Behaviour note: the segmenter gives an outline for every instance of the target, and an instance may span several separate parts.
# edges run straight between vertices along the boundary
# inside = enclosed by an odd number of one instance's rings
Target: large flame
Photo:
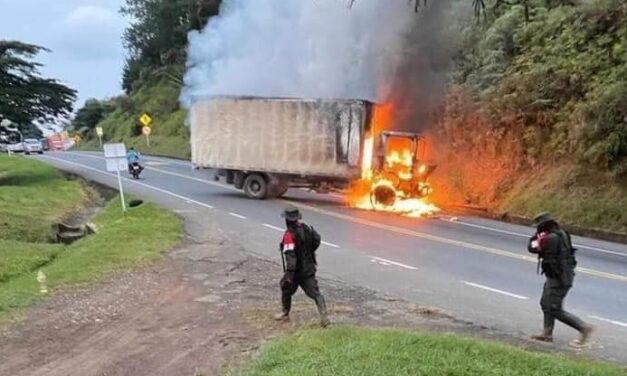
[[[381,105],[375,107],[372,127],[369,135],[365,138],[363,146],[361,180],[355,183],[349,197],[349,203],[353,206],[361,209],[391,212],[398,213],[410,217],[419,217],[431,215],[440,210],[424,198],[417,198],[407,197],[403,191],[396,189],[400,181],[409,181],[414,177],[410,167],[414,165],[411,141],[401,139],[390,140],[385,151],[385,161],[387,174],[376,174],[373,168],[373,162],[375,142],[375,135],[382,130],[390,129],[392,110],[392,105]],[[373,192],[379,193],[381,197],[388,198],[394,203],[386,206],[372,199]],[[427,168],[424,164],[418,167],[418,174],[424,174]]]

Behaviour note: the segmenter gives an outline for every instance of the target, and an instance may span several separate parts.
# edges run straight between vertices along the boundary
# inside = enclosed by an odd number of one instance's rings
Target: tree
[[[42,47],[15,41],[0,40],[0,122],[5,119],[14,123],[26,137],[41,136],[41,132],[33,123],[54,122],[62,117],[66,117],[71,113],[76,96],[76,91],[65,86],[55,80],[41,77],[38,69],[42,65],[32,60],[40,51],[49,51]]]
[[[96,99],[89,99],[82,108],[78,110],[72,124],[73,129],[84,135],[88,132],[93,131],[97,124],[105,118],[108,114],[114,110],[113,106],[108,103],[99,101]]]
[[[130,27],[126,31],[124,37],[124,44],[129,53],[123,73],[123,87],[128,94],[132,91],[134,83],[142,78],[144,74],[152,72],[155,68],[184,63],[186,55],[187,35],[189,31],[201,29],[206,23],[209,18],[218,14],[221,0],[126,0],[126,4],[120,12],[133,20]]]

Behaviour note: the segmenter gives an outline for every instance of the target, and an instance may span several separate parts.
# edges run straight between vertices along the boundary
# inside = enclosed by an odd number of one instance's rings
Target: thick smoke
[[[394,104],[393,126],[396,130],[419,131],[424,130],[434,125],[440,117],[448,83],[448,72],[451,67],[453,52],[452,40],[454,32],[449,28],[448,19],[451,15],[450,4],[448,0],[435,0],[430,2],[429,6],[420,10],[404,39],[402,53],[394,76],[387,78],[392,81],[390,95],[386,100]]]
[[[223,0],[220,15],[210,20],[204,30],[189,34],[188,66],[181,101],[188,107],[196,100],[212,96],[249,96],[315,98],[351,98],[382,102],[392,98],[399,103],[398,113],[409,120],[401,122],[408,124],[432,110],[443,80],[440,71],[441,59],[437,53],[440,49],[437,29],[441,28],[440,17],[443,0],[434,0],[432,6],[415,13],[412,2],[405,0],[357,0],[351,8],[345,0]]]

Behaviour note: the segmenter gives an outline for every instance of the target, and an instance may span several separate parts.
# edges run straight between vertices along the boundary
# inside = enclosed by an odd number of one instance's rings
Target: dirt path
[[[170,253],[162,264],[152,268],[118,275],[106,282],[81,290],[55,295],[34,307],[23,322],[9,327],[0,339],[0,375],[13,376],[165,375],[170,376],[217,375],[233,359],[256,350],[266,338],[317,323],[314,305],[301,293],[297,294],[292,323],[279,325],[270,319],[278,307],[278,291],[279,265],[252,256],[239,246],[219,237],[208,237],[201,241],[188,241],[186,245]],[[321,286],[328,299],[332,322],[401,327],[434,331],[452,331],[505,339],[510,342],[524,342],[489,329],[458,321],[431,309],[379,295],[369,290],[352,287],[337,281],[321,280]]]

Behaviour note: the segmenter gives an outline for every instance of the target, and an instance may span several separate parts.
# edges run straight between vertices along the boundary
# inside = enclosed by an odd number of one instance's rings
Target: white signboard
[[[106,167],[108,172],[116,172],[118,181],[123,214],[124,212],[126,216],[126,207],[122,182],[120,171],[126,170],[128,165],[127,162],[125,145],[121,143],[116,144],[104,144],[104,151],[106,163]]]
[[[106,162],[106,167],[108,172],[112,172],[125,171],[127,168],[126,149],[124,144],[120,143],[116,144],[104,144],[104,151]]]

